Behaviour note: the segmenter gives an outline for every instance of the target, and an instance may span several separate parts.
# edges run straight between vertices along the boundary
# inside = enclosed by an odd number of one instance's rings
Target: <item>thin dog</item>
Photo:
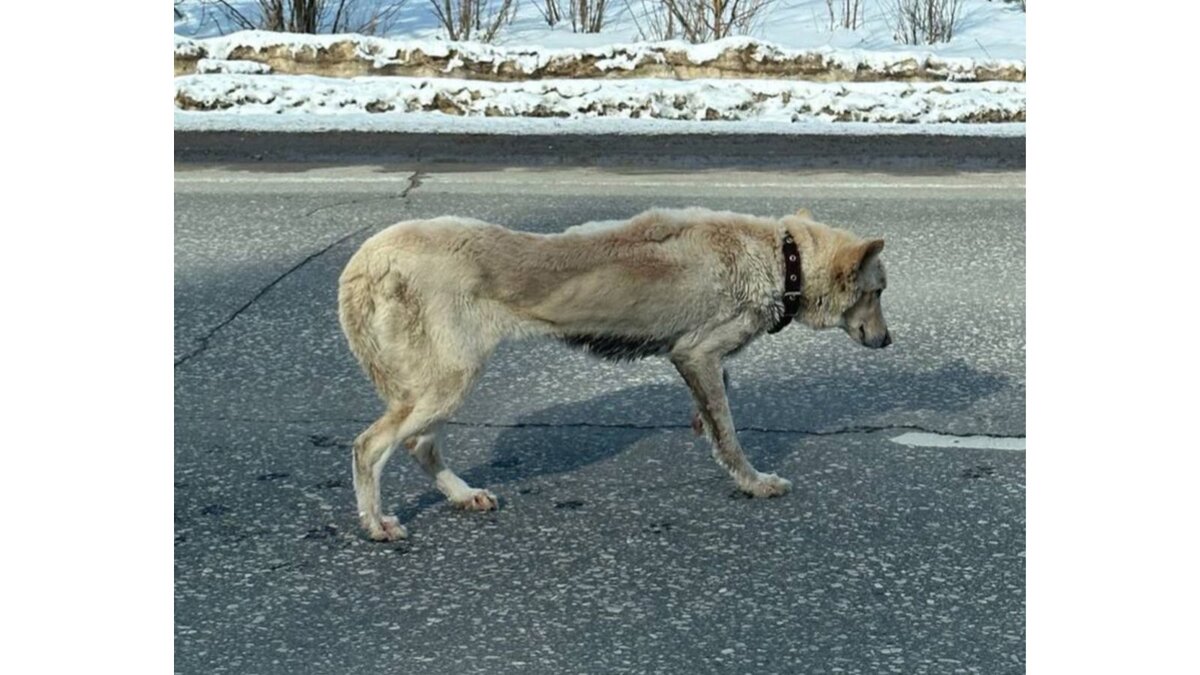
[[[879,300],[888,282],[879,254],[885,242],[816,223],[806,209],[779,219],[701,209],[647,211],[626,221],[579,225],[561,233],[542,235],[516,231],[472,219],[450,217],[398,223],[369,238],[351,258],[339,279],[339,318],[352,351],[387,406],[385,413],[354,440],[352,466],[360,520],[371,539],[389,541],[407,536],[404,526],[381,510],[379,477],[395,448],[403,445],[453,505],[474,511],[498,508],[492,492],[469,486],[442,462],[439,430],[465,399],[493,350],[503,339],[549,336],[608,359],[635,359],[655,355],[667,356],[691,390],[697,409],[697,426],[712,442],[713,454],[742,491],[757,497],[782,496],[791,486],[785,478],[755,470],[742,451],[727,402],[722,361],[763,334],[779,330],[794,318],[813,329],[842,328],[855,342],[877,349],[892,343]]]

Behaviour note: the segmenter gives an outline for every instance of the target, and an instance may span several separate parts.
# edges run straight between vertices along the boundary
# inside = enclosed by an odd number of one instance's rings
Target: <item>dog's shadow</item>
[[[469,468],[459,475],[472,486],[486,487],[515,483],[541,476],[566,473],[615,456],[651,435],[679,431],[690,435],[691,397],[682,381],[676,384],[647,384],[607,393],[590,399],[552,406],[526,416],[498,434],[490,462]],[[735,386],[729,395],[734,417],[740,431],[759,428],[800,433],[857,425],[844,423],[846,419],[874,419],[884,414],[918,410],[949,413],[964,410],[979,400],[1005,390],[1011,380],[1006,376],[982,371],[957,360],[932,371],[879,373],[852,378],[841,376],[802,378],[789,382],[759,380]],[[614,419],[594,423],[633,401],[644,401],[654,410],[651,419],[629,420],[628,426]],[[441,494],[431,489],[396,512],[402,522],[408,522],[428,508],[445,500]],[[777,463],[788,449],[777,443],[773,452],[750,447],[754,460],[769,464]],[[772,408],[763,414],[760,407]]]

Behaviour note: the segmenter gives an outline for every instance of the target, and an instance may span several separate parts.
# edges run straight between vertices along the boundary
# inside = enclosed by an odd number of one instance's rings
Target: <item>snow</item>
[[[826,0],[773,0],[749,36],[793,50],[817,49],[901,52],[911,54],[931,53],[943,57],[961,57],[983,60],[1025,60],[1025,15],[1014,4],[985,0],[965,0],[954,38],[948,43],[930,46],[909,47],[893,41],[894,21],[890,15],[891,0],[863,0],[864,22],[858,30],[830,29]],[[578,34],[571,32],[569,22],[550,28],[531,3],[519,4],[517,19],[499,34],[496,46],[547,49],[592,49],[646,41],[637,28],[642,8],[639,2],[611,2],[605,27],[600,34]],[[426,2],[412,0],[398,12],[396,20],[380,37],[433,41],[440,39],[443,34]],[[176,34],[191,37],[211,37],[239,30],[201,0],[186,0],[180,7],[188,18],[175,24]],[[231,0],[230,4],[249,17],[257,16],[257,0]],[[393,2],[358,2],[365,11],[370,5],[387,6]],[[696,53],[700,55],[712,48],[701,45]]]
[[[177,130],[315,131],[352,130],[436,133],[567,133],[626,134],[695,133],[1025,135],[1025,82],[971,81],[994,76],[976,67],[1025,73],[1025,15],[1012,3],[966,0],[954,39],[947,44],[910,46],[894,42],[889,0],[864,0],[865,22],[856,31],[830,27],[826,0],[774,0],[749,35],[696,45],[680,41],[648,42],[638,29],[644,4],[635,0],[611,4],[608,20],[601,34],[572,34],[568,22],[549,28],[530,1],[519,5],[519,16],[492,44],[446,41],[425,0],[407,2],[378,36],[293,34],[235,30],[208,1],[186,0],[177,6],[186,16],[175,23],[176,72],[196,74],[175,77]],[[441,78],[386,76],[336,78],[273,73],[270,65],[228,57],[245,49],[290,52],[308,59],[339,44],[336,58],[359,59],[335,74],[352,75],[407,62],[415,52],[442,60],[418,74],[446,74]],[[813,59],[842,71],[832,76],[851,77],[869,70],[867,79],[907,79],[918,63],[923,79],[945,78],[943,82],[819,82],[794,79],[655,79],[650,75],[739,76],[725,66],[705,67],[723,55],[727,65],[733,49],[760,63]],[[590,76],[669,61],[672,65],[655,70],[586,79],[537,79],[581,72],[571,61],[595,64]],[[229,2],[250,18],[257,14],[257,0]],[[364,11],[396,3],[384,0],[364,0],[355,6]],[[524,79],[504,82],[456,77],[486,77],[488,72]],[[282,71],[291,64],[272,59],[271,64]],[[690,62],[702,68],[691,72],[679,65]],[[541,73],[549,64],[572,66]]]
[[[641,64],[665,62],[664,52],[680,52],[691,64],[702,65],[710,63],[726,52],[747,50],[755,61],[785,62],[810,57],[851,72],[862,69],[884,72],[895,71],[914,61],[927,65],[929,70],[952,80],[973,79],[976,66],[1025,68],[1022,60],[946,56],[929,49],[866,50],[823,46],[795,49],[755,38],[738,36],[698,45],[676,40],[650,43],[615,43],[600,47],[574,48],[556,48],[531,45],[516,47],[495,46],[476,42],[452,42],[429,38],[390,39],[353,35],[310,35],[253,31],[242,31],[233,34],[203,39],[190,39],[175,35],[175,52],[177,56],[227,59],[239,49],[258,51],[281,49],[293,54],[314,54],[340,44],[353,43],[356,57],[370,61],[375,68],[409,61],[413,54],[452,59],[446,70],[462,64],[463,59],[490,65],[495,73],[503,62],[505,69],[532,75],[553,62],[596,60],[598,70],[631,70]]]
[[[513,82],[397,77],[327,78],[313,76],[224,74],[176,77],[176,103],[185,109],[238,111],[232,114],[329,115],[364,112],[387,115],[437,110],[444,114],[473,117],[648,118],[671,120],[798,122],[881,122],[922,123],[967,122],[998,117],[1005,121],[1020,121],[1025,105],[1024,83],[825,83],[773,80],[542,80]]]
[[[217,60],[202,58],[197,61],[196,72],[202,74],[226,73],[231,74],[267,74],[271,72],[270,66],[257,62],[233,60]]]

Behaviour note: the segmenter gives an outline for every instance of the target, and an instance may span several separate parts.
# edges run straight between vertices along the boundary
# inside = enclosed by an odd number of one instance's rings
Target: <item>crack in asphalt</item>
[[[753,426],[735,426],[735,431],[775,434],[794,434],[812,436],[829,436],[858,433],[874,433],[888,431],[916,431],[953,436],[962,436],[967,435],[937,430],[917,425],[858,425],[829,430],[781,429]],[[483,428],[603,428],[626,429],[691,429],[691,424],[668,424],[648,425],[626,424],[611,424],[588,422],[562,423],[545,423],[531,422],[506,424],[500,423],[447,421],[446,425]],[[981,433],[973,433],[968,435],[985,437],[1012,439],[1026,437],[1023,435],[1008,435]]]
[[[320,256],[351,238],[374,228],[376,224],[369,224],[346,234],[324,247],[306,257],[261,288],[254,296],[199,339],[200,344],[190,351],[175,359],[174,368],[179,367],[207,350],[211,339],[220,331],[234,321],[277,285],[289,276]],[[339,206],[385,199],[406,199],[413,190],[421,185],[422,178],[427,174],[423,171],[417,170],[408,179],[409,184],[400,194],[381,198],[375,197],[346,201],[315,208],[306,213],[304,217],[308,217],[320,210]]]
[[[914,431],[951,436],[975,436],[1000,439],[1025,439],[1025,434],[1000,434],[977,432],[962,433],[945,431],[917,425],[905,424],[889,425],[856,425],[830,430],[814,430],[787,428],[774,428],[754,426],[735,426],[735,430],[739,432],[774,434],[789,434],[821,437],[848,434],[865,434],[894,431]],[[537,422],[499,423],[461,421],[449,420],[446,425],[466,428],[537,429],[588,428],[625,430],[691,430],[691,423],[646,425],[626,423],[567,422],[563,423]],[[177,416],[177,420],[193,422],[233,422],[287,424],[371,424],[375,419],[342,418],[334,419],[302,418],[274,418],[186,416]]]
[[[308,256],[260,289],[254,296],[206,334],[200,338],[200,345],[175,360],[173,367],[177,368],[208,349],[210,340],[221,330],[235,320],[277,285],[290,275],[344,241],[375,226],[368,225],[350,232],[314,253]]]
[[[398,194],[388,195],[377,197],[368,197],[337,202],[330,204],[315,207],[304,214],[305,217],[309,217],[320,211],[337,207],[342,206],[368,203],[377,201],[398,200],[403,200],[407,198],[410,192],[420,186],[427,173],[421,170],[417,170],[413,175],[408,178],[408,185],[403,191]]]

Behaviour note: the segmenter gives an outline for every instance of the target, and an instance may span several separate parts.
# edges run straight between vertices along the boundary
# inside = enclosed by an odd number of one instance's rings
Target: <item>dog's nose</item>
[[[886,332],[881,347],[886,347],[893,343],[891,339],[890,331]]]

